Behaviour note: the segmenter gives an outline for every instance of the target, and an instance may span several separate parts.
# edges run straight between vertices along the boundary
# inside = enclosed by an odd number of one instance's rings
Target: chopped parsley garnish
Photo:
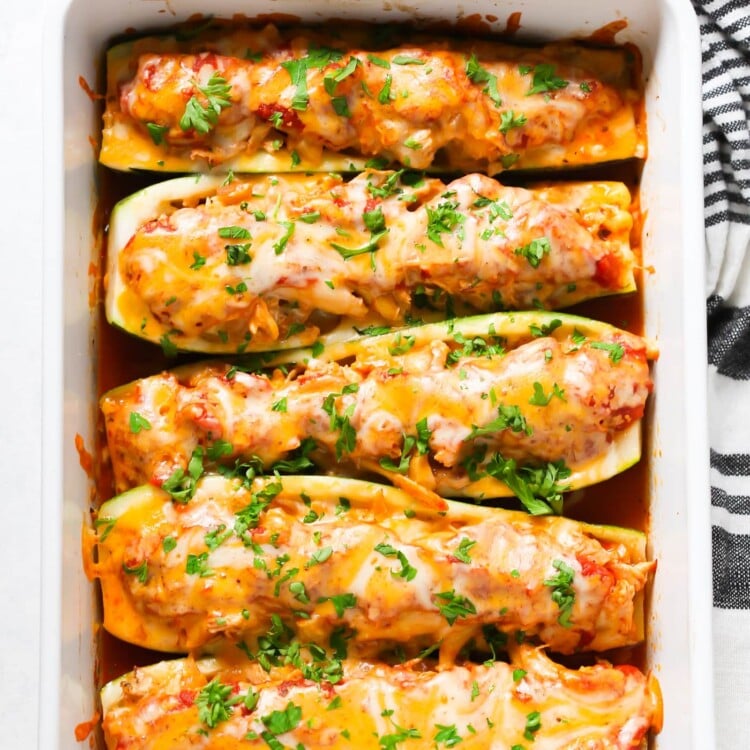
[[[387,333],[391,331],[391,326],[386,326],[371,325],[361,329],[355,326],[354,329],[359,335],[366,336],[370,336],[379,335]]]
[[[553,385],[553,389],[549,394],[545,394],[542,384],[537,381],[533,383],[534,392],[529,401],[530,404],[543,407],[547,406],[554,396],[562,401],[566,400],[564,396],[564,391],[560,389],[556,382]]]
[[[248,251],[251,246],[250,242],[241,244],[233,244],[225,245],[226,256],[226,261],[227,265],[234,266],[249,263],[252,259]]]
[[[464,357],[472,357],[485,356],[487,357],[503,355],[505,351],[503,346],[498,343],[490,343],[482,337],[476,336],[468,339],[458,331],[453,337],[455,342],[461,345],[461,348],[452,350],[446,357],[446,366],[456,364]]]
[[[405,554],[401,551],[396,549],[390,544],[383,542],[375,546],[374,550],[387,557],[396,557],[401,564],[401,569],[397,571],[391,570],[392,577],[399,577],[409,581],[413,580],[416,576],[418,571],[409,562]]]
[[[219,237],[226,239],[251,239],[251,233],[246,228],[234,225],[219,228],[218,231]]]
[[[479,427],[472,425],[471,431],[465,440],[471,440],[483,436],[490,436],[502,430],[508,429],[516,433],[523,432],[527,435],[531,435],[533,431],[526,421],[518,406],[513,405],[507,406],[501,404],[498,407],[498,417],[483,427]]]
[[[562,493],[571,488],[561,483],[570,477],[571,471],[562,460],[557,462],[549,462],[539,467],[525,466],[518,468],[514,459],[504,459],[498,452],[486,463],[485,470],[487,474],[505,483],[531,515],[543,515],[551,513],[561,514],[563,501]]]
[[[462,562],[469,564],[471,563],[471,558],[468,552],[476,545],[476,541],[464,537],[461,540],[457,549],[453,553],[454,557]]]
[[[558,623],[567,628],[571,626],[570,619],[575,600],[575,591],[573,587],[574,575],[574,570],[562,560],[554,560],[552,564],[554,568],[559,572],[552,577],[544,580],[544,585],[552,588],[551,596],[552,600],[556,603],[560,611],[558,619]]]
[[[201,690],[196,698],[195,703],[198,707],[199,715],[199,720],[210,728],[214,728],[220,723],[228,720],[232,716],[234,706],[243,701],[243,697],[239,694],[233,695],[233,685],[222,684],[218,679],[214,679]]]
[[[442,743],[448,748],[454,747],[462,741],[462,739],[457,731],[456,725],[443,725],[435,723],[435,728],[438,730],[433,738],[436,744]]]
[[[497,107],[503,103],[498,90],[497,76],[491,73],[480,64],[475,54],[473,53],[466,62],[465,71],[467,76],[474,84],[487,84],[483,91],[493,102]]]
[[[314,551],[309,560],[305,564],[305,568],[308,569],[316,565],[326,562],[331,556],[333,551],[331,547],[327,546]]]
[[[398,464],[394,463],[390,458],[381,458],[379,462],[382,467],[388,471],[404,474],[408,471],[410,460],[410,454],[416,443],[416,438],[405,434],[400,459]]]
[[[282,62],[281,66],[289,73],[291,81],[295,88],[295,93],[292,99],[291,108],[297,110],[305,110],[309,103],[309,98],[307,86],[307,71],[312,68],[321,68],[330,63],[341,59],[343,55],[340,51],[322,47],[320,48],[311,48],[305,57]]]
[[[188,554],[186,562],[186,573],[190,575],[198,575],[202,578],[206,577],[210,577],[214,575],[214,571],[208,566],[208,552],[204,552],[198,555],[192,554]]]
[[[170,336],[174,333],[178,333],[180,331],[172,330],[161,336],[159,340],[164,356],[168,358],[176,357],[178,353],[178,348],[175,343],[171,340]]]
[[[423,147],[421,143],[415,139],[410,137],[404,141],[403,145],[407,148],[414,150],[419,150]]]
[[[609,359],[616,364],[624,357],[624,349],[622,345],[618,343],[601,342],[597,341],[590,344],[591,348],[607,351],[609,355]]]
[[[458,207],[458,201],[443,201],[435,208],[426,207],[428,219],[427,232],[429,239],[439,246],[443,247],[441,235],[445,233],[452,233],[454,229],[463,225],[466,219],[465,215],[456,210]]]
[[[285,228],[285,232],[279,240],[272,245],[275,254],[280,255],[286,247],[295,230],[295,221],[280,221],[279,224]]]
[[[98,542],[104,542],[108,537],[116,525],[117,520],[118,519],[104,516],[100,516],[94,522],[94,526],[97,531],[98,538]]]
[[[385,105],[389,103],[393,98],[391,92],[392,82],[392,78],[391,74],[387,74],[385,80],[384,84],[383,86],[378,94],[377,99],[381,105]]]
[[[545,255],[549,254],[551,247],[549,239],[545,237],[541,237],[533,240],[526,245],[519,247],[514,250],[514,254],[523,256],[533,268],[537,268]]]
[[[298,217],[298,220],[303,222],[307,224],[312,224],[316,222],[320,219],[321,215],[319,211],[313,211],[304,214]]]
[[[397,725],[394,722],[395,733],[380,736],[378,739],[381,750],[396,750],[399,744],[409,739],[420,739],[423,735],[415,728],[406,729]]]
[[[526,723],[524,733],[524,738],[530,741],[534,741],[535,735],[541,728],[541,716],[539,711],[529,712],[526,718]]]
[[[221,524],[214,530],[205,534],[204,541],[209,550],[213,551],[223,544],[232,534],[232,530],[227,530],[225,524]]]
[[[125,573],[129,575],[135,575],[138,581],[143,584],[147,583],[148,575],[148,562],[144,559],[138,566],[132,567],[128,566],[124,561],[122,564],[122,568]]]
[[[204,470],[203,463],[203,449],[197,446],[194,450],[188,463],[187,472],[179,466],[162,485],[162,489],[170,494],[173,500],[181,504],[185,504],[193,497],[198,479],[202,476]]]
[[[450,591],[437,593],[434,595],[437,600],[436,604],[440,612],[446,619],[448,623],[451,627],[459,617],[464,618],[477,613],[475,605],[467,598],[456,594],[454,589]]]
[[[429,441],[432,435],[432,432],[428,426],[426,417],[416,423],[417,434],[416,441],[416,445],[419,455],[425,455],[429,450]]]
[[[143,429],[147,431],[152,429],[152,426],[148,419],[147,419],[137,412],[131,410],[129,417],[129,428],[131,433],[136,434],[140,433]]]
[[[501,113],[501,123],[499,129],[505,136],[511,129],[521,127],[528,122],[526,116],[522,113],[516,116],[513,110],[507,110]]]
[[[187,104],[183,115],[180,120],[179,125],[183,131],[193,130],[201,135],[207,134],[217,123],[221,111],[231,105],[230,93],[231,87],[222,76],[214,72],[205,87],[195,86],[207,101],[205,105],[193,94]]]
[[[519,682],[526,676],[527,672],[526,670],[519,668],[513,670],[512,678],[515,683]]]
[[[168,553],[176,547],[177,543],[176,538],[172,536],[166,536],[162,542],[162,548],[164,553]]]
[[[368,54],[367,57],[370,62],[379,67],[386,69],[390,69],[390,64],[388,61],[373,54]]]
[[[263,513],[271,502],[281,491],[283,487],[281,481],[277,480],[267,484],[260,490],[252,494],[250,503],[235,514],[234,532],[243,542],[247,546],[252,546],[252,540],[247,534],[247,530],[256,528],[259,522],[261,514]]]
[[[368,180],[367,190],[370,194],[377,198],[387,198],[395,194],[402,192],[402,190],[399,186],[399,182],[404,174],[404,170],[398,170],[391,173],[384,181],[382,185],[377,186]]]
[[[188,267],[192,270],[198,270],[204,266],[206,262],[206,257],[201,255],[198,251],[193,251],[193,256],[194,262]]]
[[[565,88],[569,85],[568,81],[556,76],[554,66],[548,63],[542,63],[537,65],[532,69],[525,72],[533,74],[532,85],[526,95],[528,96],[539,93],[545,93],[559,89]]]
[[[261,720],[267,729],[260,734],[272,750],[285,747],[275,737],[291,731],[299,725],[302,715],[302,708],[289,701],[283,711],[275,710],[268,715],[261,717]]]
[[[271,409],[276,412],[287,412],[287,398],[285,397],[273,403]]]
[[[318,603],[323,603],[329,601],[333,604],[337,617],[342,618],[346,609],[357,607],[357,599],[355,594],[351,593],[346,593],[327,597],[322,597],[318,599]]]
[[[163,126],[149,121],[146,125],[148,132],[154,144],[159,145],[163,142],[165,134],[169,131],[169,126]]]
[[[388,350],[391,355],[396,356],[405,354],[413,348],[417,338],[413,335],[403,335],[399,332],[395,337],[393,346],[389,346]]]
[[[231,455],[233,451],[233,447],[231,443],[222,439],[218,439],[209,445],[206,451],[206,457],[211,461],[217,461],[226,456]]]
[[[391,61],[393,64],[400,65],[424,65],[425,61],[419,58],[406,55],[400,54],[393,57]]]
[[[479,686],[477,680],[473,680],[471,687],[471,693],[470,697],[472,702],[480,695],[480,691]]]
[[[363,221],[367,229],[372,233],[376,233],[383,232],[386,228],[385,218],[380,205],[377,208],[371,211],[367,211],[363,213]]]
[[[551,335],[551,333],[562,325],[562,319],[553,318],[549,324],[543,324],[540,326],[533,324],[529,326],[532,336],[537,337],[545,337]]]

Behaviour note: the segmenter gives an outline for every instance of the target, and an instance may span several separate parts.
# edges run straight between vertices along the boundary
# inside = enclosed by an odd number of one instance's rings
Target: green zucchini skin
[[[508,170],[559,169],[645,157],[645,143],[640,106],[643,95],[633,51],[624,48],[603,50],[568,41],[532,48],[495,41],[414,33],[411,29],[389,39],[392,49],[372,48],[372,37],[358,29],[339,30],[334,38],[313,28],[234,28],[207,32],[191,40],[169,35],[146,37],[121,43],[107,50],[107,97],[100,162],[113,169],[164,172],[222,172],[359,171],[372,161],[435,171],[483,171],[492,175]],[[227,89],[213,101],[217,116],[196,129],[184,120],[189,108],[183,96],[193,91],[199,106],[207,96],[193,77],[173,71],[169,60],[182,55],[191,56],[184,63],[186,70],[198,62],[202,70],[210,66]],[[312,92],[297,101],[290,84],[290,62],[300,69],[313,47],[328,49],[328,58],[303,68],[304,79],[296,82]],[[554,95],[531,89],[535,65],[562,73]],[[480,60],[497,87],[494,100],[472,76],[468,59]],[[561,121],[562,141],[540,113],[539,100],[545,95],[547,107]],[[422,57],[422,65],[400,65],[398,50]],[[331,76],[343,74],[335,103],[328,90]],[[383,61],[388,71],[372,63],[368,50],[396,62]],[[380,130],[398,129],[399,137],[375,137]],[[254,61],[245,57],[248,49],[263,51]],[[381,96],[392,83],[400,96]],[[468,124],[464,111],[472,111],[478,123]],[[369,86],[379,93],[375,102],[367,92]],[[451,91],[446,92],[441,81],[451,80]],[[339,65],[356,60],[348,72]]]
[[[345,183],[340,175],[281,175],[227,180],[205,174],[152,185],[118,203],[112,212],[108,239],[106,312],[109,323],[166,349],[218,354],[290,349],[354,337],[359,331],[382,327],[403,327],[410,320],[436,321],[451,313],[460,317],[501,307],[562,309],[587,299],[635,291],[635,257],[630,248],[630,193],[622,183],[570,183],[529,189],[507,188],[482,175],[466,175],[446,184],[433,178],[408,179],[405,173],[368,171]],[[440,222],[458,222],[449,233]]]
[[[550,496],[559,503],[559,491],[587,486],[610,477],[633,465],[640,457],[640,417],[651,387],[647,361],[657,353],[648,341],[600,322],[573,316],[536,312],[494,314],[416,327],[322,347],[278,353],[237,362],[198,362],[120,387],[104,395],[101,402],[118,489],[123,490],[146,481],[164,483],[176,467],[187,470],[191,452],[198,448],[207,466],[252,460],[268,469],[293,459],[295,465],[355,473],[376,472],[399,486],[447,497],[487,498],[517,495],[532,512],[549,512],[549,506],[537,506],[522,485],[544,481],[541,474],[515,480],[530,466],[550,472]],[[154,429],[132,430],[132,413],[143,416]],[[298,458],[291,451],[310,438],[314,442]],[[225,440],[219,456],[213,442],[218,436]],[[420,451],[415,450],[418,429],[424,433]],[[235,374],[260,366],[258,374]],[[466,461],[478,455],[476,470]],[[374,419],[387,421],[376,431]],[[517,464],[502,464],[512,456]]]
[[[207,648],[241,635],[250,646],[268,630],[274,613],[286,621],[292,609],[306,615],[291,629],[316,643],[327,642],[333,629],[345,624],[357,633],[349,644],[369,657],[398,644],[414,653],[435,643],[442,643],[441,660],[451,660],[470,638],[481,638],[482,627],[490,624],[508,636],[523,628],[528,639],[538,638],[555,651],[602,650],[635,643],[642,639],[642,592],[654,567],[645,558],[645,537],[640,532],[587,525],[557,516],[534,517],[522,512],[472,506],[451,501],[426,502],[395,488],[346,478],[294,476],[243,481],[208,474],[199,480],[189,501],[175,506],[171,494],[147,484],[102,504],[88,552],[90,574],[101,579],[105,628],[115,636],[143,647],[172,652]],[[571,621],[562,622],[544,581],[561,561],[570,571],[574,602],[566,609]],[[430,600],[433,591],[455,591],[472,603],[458,622]],[[281,582],[273,571],[277,560],[290,575]],[[337,597],[337,608],[327,603]]]

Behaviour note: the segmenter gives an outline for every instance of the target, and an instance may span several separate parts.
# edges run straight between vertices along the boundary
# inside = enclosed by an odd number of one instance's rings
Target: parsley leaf
[[[453,556],[457,559],[467,564],[471,564],[471,558],[468,552],[476,545],[476,541],[463,537],[460,542],[458,548],[454,551]]]
[[[494,435],[497,432],[508,429],[516,433],[523,432],[529,437],[533,431],[528,425],[518,406],[513,405],[507,406],[501,404],[498,407],[498,417],[483,427],[479,427],[473,425],[470,433],[465,439],[466,441],[471,440],[477,437]]]
[[[233,707],[243,700],[241,695],[232,695],[233,687],[222,683],[217,678],[208,683],[199,693],[195,700],[199,713],[199,720],[210,728],[214,728],[220,723],[228,720],[233,712]]]
[[[497,452],[486,465],[485,469],[487,474],[504,482],[531,515],[544,515],[553,512],[559,515],[562,511],[562,493],[570,489],[570,485],[564,485],[560,482],[570,477],[571,471],[562,460],[557,462],[549,462],[539,467],[525,466],[518,468],[514,459],[505,459]]]
[[[149,122],[145,125],[154,144],[159,145],[163,142],[165,134],[169,131],[169,126],[162,126],[152,122]]]
[[[470,615],[475,615],[477,612],[475,605],[468,599],[462,596],[456,595],[455,590],[444,592],[436,593],[435,598],[439,600],[436,604],[440,612],[446,619],[451,627],[459,617],[464,618]]]
[[[537,268],[545,255],[549,254],[551,247],[549,239],[545,237],[541,237],[533,240],[526,245],[517,248],[513,251],[517,255],[522,255],[533,268]]]
[[[458,205],[458,201],[444,201],[435,208],[426,207],[428,219],[427,232],[429,239],[439,246],[443,247],[443,243],[441,238],[441,234],[446,233],[451,233],[457,227],[463,225],[466,219],[465,215],[457,211]]]
[[[567,81],[556,76],[554,66],[548,63],[542,63],[535,66],[531,72],[533,76],[532,82],[532,86],[526,94],[528,96],[539,93],[544,93],[559,89],[566,88],[569,84]]]
[[[344,593],[346,594],[335,595],[328,597],[322,597],[318,599],[318,603],[323,603],[329,601],[333,604],[337,617],[342,618],[346,609],[357,607],[357,599],[355,594],[351,593]]]
[[[462,741],[462,739],[457,731],[456,725],[445,725],[435,724],[435,728],[438,730],[433,739],[434,739],[435,743],[442,743],[448,748],[454,747]]]
[[[575,600],[575,591],[573,587],[574,575],[574,570],[564,562],[560,560],[554,560],[552,564],[554,568],[558,571],[556,575],[544,580],[544,585],[552,588],[551,596],[552,600],[556,603],[560,611],[558,619],[558,623],[567,628],[571,626],[570,618]]]
[[[516,116],[513,110],[507,110],[501,113],[501,123],[499,129],[505,136],[511,129],[520,127],[527,123],[527,117],[522,113]]]
[[[191,455],[187,468],[187,472],[179,466],[162,485],[162,489],[170,494],[173,501],[182,504],[186,504],[194,495],[198,479],[202,476],[204,470],[203,463],[203,449],[200,447],[196,447]]]
[[[208,103],[204,105],[194,94],[190,99],[187,104],[183,115],[180,120],[179,125],[183,131],[193,130],[200,135],[206,135],[217,124],[219,116],[222,110],[231,106],[230,92],[232,88],[223,77],[216,72],[214,72],[205,87],[195,86]]]
[[[137,412],[131,410],[129,417],[129,428],[131,433],[136,434],[140,433],[143,429],[147,431],[152,429],[152,426],[148,419],[147,419]]]
[[[497,75],[491,73],[479,63],[475,53],[472,54],[466,63],[465,70],[467,76],[472,83],[478,84],[487,83],[483,91],[493,102],[496,106],[500,106],[502,102],[498,89]]]
[[[591,348],[607,351],[609,354],[609,359],[615,364],[622,360],[624,353],[624,349],[622,345],[618,343],[601,342],[597,341],[590,344]]]

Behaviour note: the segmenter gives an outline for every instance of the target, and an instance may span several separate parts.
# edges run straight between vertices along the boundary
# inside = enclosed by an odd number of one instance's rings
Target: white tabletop
[[[3,479],[3,536],[1,546],[5,572],[0,577],[0,715],[3,729],[0,747],[19,750],[37,747],[37,686],[39,669],[40,557],[40,512],[41,481],[40,454],[42,353],[41,349],[42,205],[42,101],[41,10],[26,3],[6,2],[0,3],[0,99],[6,114],[0,120],[0,140],[6,177],[0,188],[0,257],[0,313],[1,391],[5,395],[0,433],[4,442],[0,455],[0,475]]]

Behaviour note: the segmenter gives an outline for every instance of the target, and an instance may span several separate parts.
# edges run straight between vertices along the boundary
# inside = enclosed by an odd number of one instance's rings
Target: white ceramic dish
[[[657,340],[662,354],[655,371],[656,391],[649,414],[651,463],[651,552],[659,561],[648,621],[647,666],[657,671],[665,697],[665,726],[653,746],[660,749],[713,748],[713,694],[711,680],[711,576],[706,409],[699,41],[695,18],[689,0],[629,0],[626,11],[616,0],[516,1],[510,4],[493,0],[404,0],[398,3],[377,0],[256,0],[251,4],[230,0],[50,0],[45,35],[45,81],[44,342],[43,527],[41,531],[43,578],[39,747],[45,750],[76,748],[74,727],[94,714],[94,591],[82,572],[79,539],[91,489],[80,467],[73,438],[80,433],[89,447],[93,444],[96,332],[89,304],[89,265],[96,242],[91,232],[97,197],[95,152],[88,139],[100,129],[96,107],[79,85],[79,75],[94,83],[109,38],[129,28],[149,29],[173,24],[201,11],[231,18],[233,13],[287,13],[312,22],[331,17],[397,22],[407,19],[461,19],[477,14],[501,30],[510,11],[522,12],[520,36],[551,38],[586,35],[616,19],[627,17],[628,25],[616,41],[635,43],[643,52],[650,155],[643,174],[641,197],[647,214],[644,230],[644,265],[656,270],[645,274],[645,333]]]

